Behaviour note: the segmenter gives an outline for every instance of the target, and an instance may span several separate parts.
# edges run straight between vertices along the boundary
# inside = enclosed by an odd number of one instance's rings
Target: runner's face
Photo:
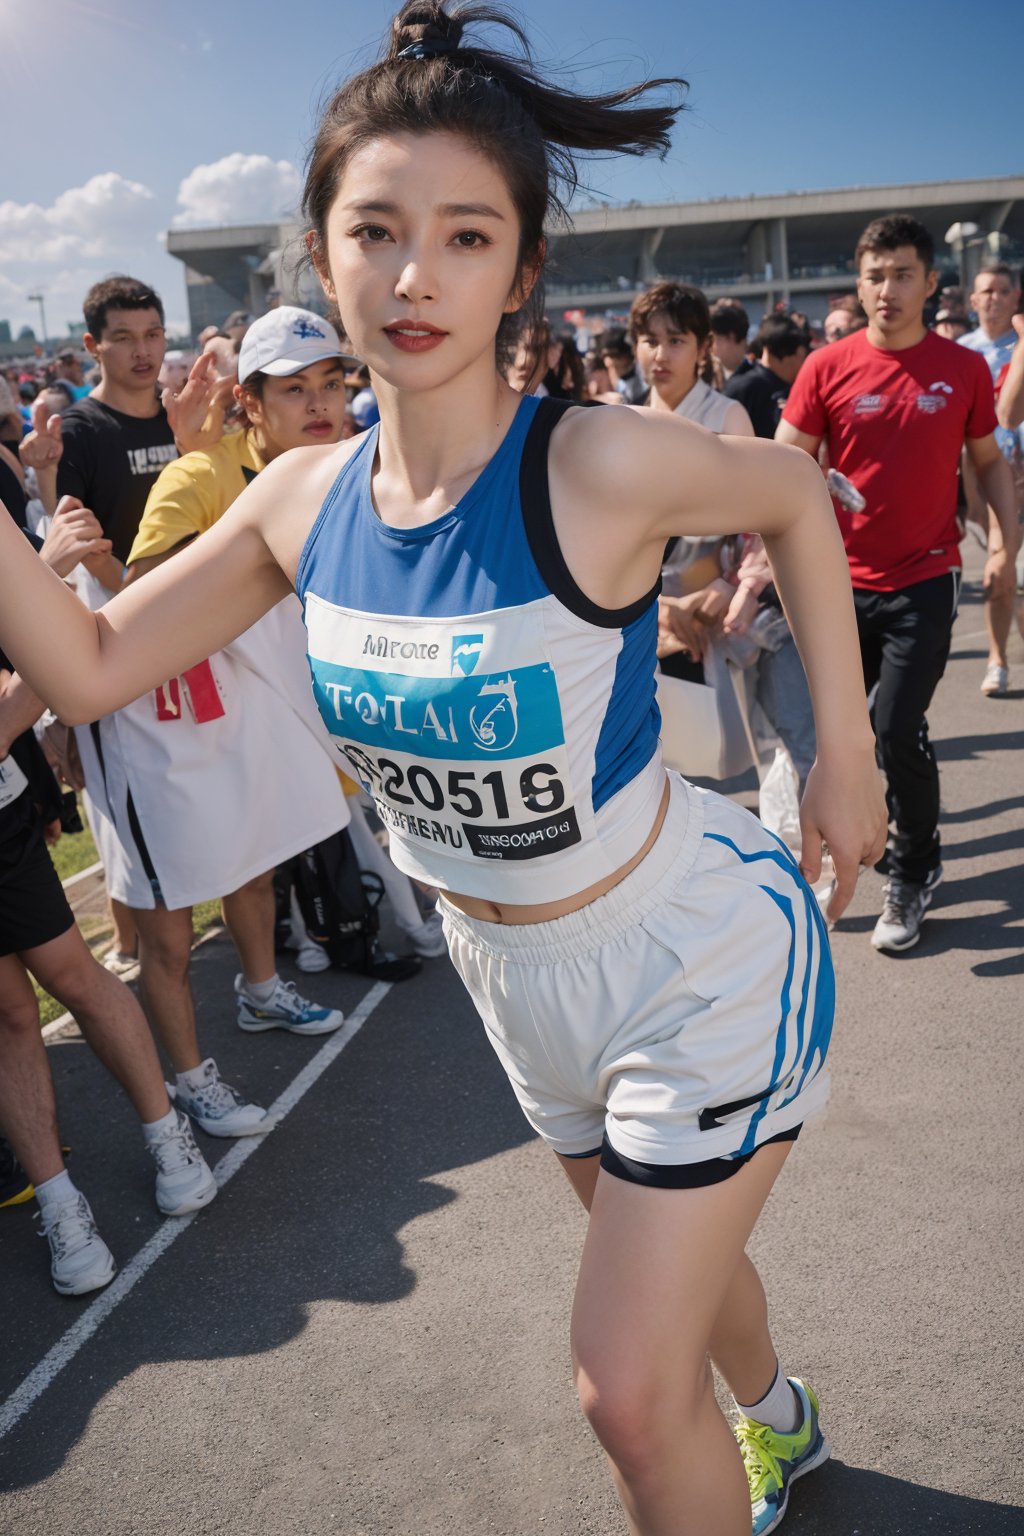
[[[326,260],[319,268],[328,296],[336,301],[354,350],[376,376],[401,391],[426,391],[443,385],[476,363],[494,367],[496,334],[503,314],[520,306],[514,291],[518,271],[519,221],[507,184],[496,166],[457,134],[433,133],[376,139],[355,152],[348,162],[326,225]]]
[[[929,271],[913,246],[907,245],[892,251],[867,251],[862,255],[857,287],[858,296],[872,326],[882,335],[894,334],[911,329],[922,322],[924,304],[935,290],[938,280],[936,272]]]
[[[108,309],[101,337],[92,340],[90,350],[100,363],[104,380],[123,390],[155,389],[166,348],[166,334],[158,312],[151,308],[136,310]]]
[[[680,330],[664,312],[654,312],[644,330],[638,333],[635,344],[637,361],[645,377],[659,396],[674,397],[676,404],[694,387],[705,350],[692,332]]]
[[[257,428],[266,458],[272,458],[290,449],[318,443],[335,443],[341,440],[346,408],[343,366],[339,359],[326,359],[296,373],[282,378],[268,376],[264,379],[261,399],[245,394],[246,411],[253,426]]]
[[[1020,289],[1014,286],[1005,275],[998,273],[980,273],[975,281],[970,300],[971,306],[977,314],[981,325],[991,336],[1000,336],[1011,328],[1011,319],[1020,301]]]

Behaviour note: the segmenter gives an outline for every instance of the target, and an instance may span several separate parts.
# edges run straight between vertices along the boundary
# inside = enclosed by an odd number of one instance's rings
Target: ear
[[[939,281],[939,274],[937,270],[930,270],[927,275],[926,292],[926,298],[930,298],[936,292]]]
[[[530,256],[525,258],[521,264],[516,280],[504,307],[504,313],[514,313],[523,308],[530,297],[543,271],[547,248],[546,240],[542,238]]]
[[[308,230],[304,237],[305,244],[316,273],[326,297],[333,305],[337,306],[337,298],[326,257],[326,252],[316,230]]]
[[[87,331],[82,335],[82,343],[84,348],[94,360],[97,358],[98,344],[97,338]]]

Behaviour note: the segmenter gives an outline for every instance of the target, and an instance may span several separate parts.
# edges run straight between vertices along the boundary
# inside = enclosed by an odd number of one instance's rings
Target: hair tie
[[[426,38],[417,41],[405,47],[396,55],[397,59],[428,59],[452,53],[456,50],[457,45],[447,38]]]

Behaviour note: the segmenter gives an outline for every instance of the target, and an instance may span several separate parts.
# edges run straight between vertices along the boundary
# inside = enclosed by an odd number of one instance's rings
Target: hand
[[[725,633],[733,635],[745,635],[757,614],[759,605],[757,596],[753,590],[742,582],[737,588],[725,616],[723,627]]]
[[[45,400],[35,400],[32,409],[32,430],[20,440],[18,451],[22,464],[37,471],[56,468],[63,452],[61,418],[58,414],[47,417]]]
[[[664,630],[667,637],[673,637],[676,642],[675,650],[684,650],[693,660],[701,660],[708,641],[708,629],[698,620],[697,615],[705,596],[705,589],[684,597],[664,597],[659,600],[659,631]]]
[[[1015,564],[1006,549],[1000,549],[989,554],[985,563],[982,587],[983,597],[987,600],[1008,600],[1013,598],[1016,590],[1016,577]]]
[[[59,504],[40,552],[42,558],[58,576],[65,577],[82,561],[88,557],[110,554],[112,542],[104,537],[102,528],[92,512],[84,508],[78,498],[64,497]]]
[[[59,840],[62,834],[61,822],[58,818],[44,825],[44,838],[47,846],[53,847]]]
[[[218,378],[216,354],[209,352],[201,355],[193,366],[181,391],[175,393],[166,388],[162,393],[161,399],[177,444],[182,454],[199,449],[208,450],[221,440],[224,427],[224,385],[234,382]]]
[[[660,598],[658,605],[658,631],[656,651],[657,658],[660,660],[673,655],[685,652],[686,648],[682,641],[678,639],[674,633],[668,616],[670,599]]]
[[[722,577],[711,582],[700,595],[702,600],[695,614],[696,620],[706,628],[716,628],[723,620],[735,595],[735,588]]]
[[[1012,325],[1019,339],[1024,340],[1024,313],[1017,313],[1012,316]]]
[[[820,878],[823,843],[831,854],[836,876],[836,886],[826,912],[829,921],[837,921],[853,897],[861,867],[873,865],[881,858],[887,840],[888,818],[884,789],[872,749],[846,753],[841,749],[834,758],[817,759],[809,775],[800,810],[802,841],[801,872],[810,885]]]
[[[74,731],[61,721],[56,721],[46,727],[43,733],[42,748],[52,769],[68,787],[77,791],[85,788],[85,778],[78,752]]]

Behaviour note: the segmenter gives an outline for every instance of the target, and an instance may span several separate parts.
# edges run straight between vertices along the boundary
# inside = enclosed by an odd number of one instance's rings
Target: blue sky
[[[172,224],[271,218],[288,211],[321,99],[336,81],[372,60],[395,5],[388,0],[40,0],[0,0],[0,95],[9,141],[0,188],[0,315],[18,326],[39,321],[26,293],[43,290],[51,334],[63,333],[90,282],[112,270],[128,269],[160,287],[171,320],[183,321],[186,310],[180,263],[165,255],[158,237]],[[979,8],[976,30],[965,7],[940,0],[863,8],[812,0],[625,0],[522,0],[518,7],[539,58],[573,71],[591,87],[608,88],[647,73],[681,74],[690,81],[690,105],[667,161],[601,163],[588,173],[593,191],[608,200],[698,198],[822,187],[1010,174],[1024,170],[1024,150],[1009,101],[995,86],[1019,47],[1019,12],[998,0]]]

